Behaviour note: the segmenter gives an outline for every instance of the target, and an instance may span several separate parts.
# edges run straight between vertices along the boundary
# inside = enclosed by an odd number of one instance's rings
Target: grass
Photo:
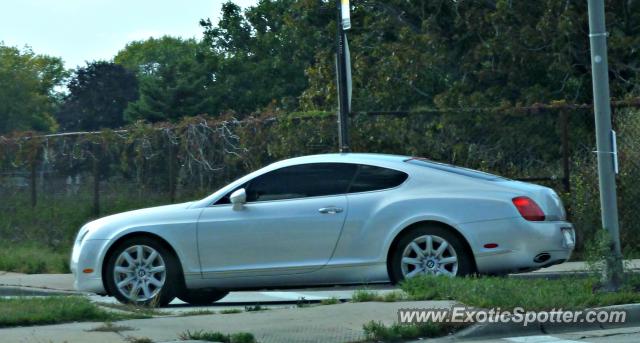
[[[50,248],[44,245],[31,243],[27,244],[10,244],[2,243],[0,246],[0,270],[7,271],[30,274],[47,273],[69,273],[69,260],[70,250],[60,251]]]
[[[86,331],[93,332],[109,332],[118,333],[124,331],[130,331],[135,330],[134,328],[127,326],[117,325],[110,321],[106,322],[102,325]]]
[[[129,336],[125,338],[124,337],[125,342],[132,343],[153,343],[155,342],[151,339],[147,337],[139,337]]]
[[[230,334],[224,334],[220,332],[204,331],[201,330],[192,332],[188,330],[179,335],[179,339],[184,340],[195,340],[215,342],[228,343],[256,343],[255,337],[250,333],[243,332]]]
[[[377,297],[379,296],[377,292],[367,291],[369,290],[363,289],[357,289],[352,295],[352,299],[351,297],[352,302],[367,302],[376,301]]]
[[[390,326],[385,326],[382,322],[370,321],[363,326],[364,332],[368,341],[381,342],[388,342],[401,341],[413,339],[438,337],[446,335],[462,328],[462,326],[455,326],[451,324],[435,323],[411,324],[399,324],[395,323]]]
[[[138,315],[131,315],[109,312],[102,309],[85,298],[81,297],[68,296],[63,297],[23,298],[18,298],[0,299],[0,327],[26,326],[52,324],[79,321],[102,321],[106,322],[125,319],[138,318],[144,318],[144,316]]]
[[[160,311],[156,309],[150,305],[146,306],[139,306],[132,304],[111,303],[99,302],[98,304],[103,307],[113,308],[114,309],[131,313],[145,318],[149,317],[158,316],[167,316],[172,314],[170,313]]]
[[[193,310],[191,311],[179,312],[177,315],[181,317],[191,316],[208,315],[212,315],[217,313],[215,311],[207,310]]]
[[[312,302],[308,300],[304,297],[301,297],[297,299],[296,303],[296,307],[301,308],[303,308],[308,307],[312,305]]]
[[[259,304],[254,305],[256,306],[245,306],[245,311],[248,312],[254,312],[268,310],[270,309]]]
[[[407,298],[406,294],[400,291],[394,291],[381,294],[377,292],[371,291],[365,289],[356,290],[353,294],[351,301],[354,302],[370,302],[374,301],[379,302],[393,302],[405,300]]]
[[[336,297],[332,297],[330,298],[321,300],[320,304],[323,305],[331,305],[338,304],[342,301]]]
[[[473,277],[459,278],[437,277],[416,277],[402,283],[401,287],[407,293],[410,300],[454,300],[469,306],[484,308],[499,308],[504,309],[521,307],[526,310],[579,309],[640,302],[640,279],[636,277],[627,279],[623,288],[618,292],[602,292],[598,291],[600,285],[598,280],[594,277],[586,278],[568,277],[548,280],[544,279],[511,278],[495,277]]]
[[[160,192],[140,192],[128,190],[131,185],[111,185],[111,189],[105,189],[101,195],[101,211],[99,217],[93,214],[93,196],[91,186],[88,182],[77,194],[69,195],[60,194],[50,195],[44,192],[39,192],[36,207],[31,206],[29,192],[19,192],[15,194],[0,194],[0,270],[30,274],[45,273],[69,273],[68,263],[74,238],[81,226],[91,220],[114,213],[169,203],[168,195]],[[198,197],[185,196],[185,200],[197,199]]]
[[[218,312],[221,314],[234,314],[241,313],[244,311],[240,309],[225,309]]]

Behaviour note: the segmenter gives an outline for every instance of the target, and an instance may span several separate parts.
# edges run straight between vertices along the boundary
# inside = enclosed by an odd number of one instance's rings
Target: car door
[[[349,212],[343,227],[342,238],[337,247],[331,262],[332,264],[349,263],[371,263],[377,260],[383,252],[382,246],[387,235],[387,231],[393,228],[404,209],[399,209],[392,211],[388,210],[390,204],[397,200],[396,189],[408,179],[408,174],[398,170],[362,164],[359,168],[353,181],[350,186],[348,193]]]
[[[281,168],[256,177],[243,186],[247,195],[247,203],[240,209],[234,209],[227,198],[231,192],[211,206],[204,209],[198,223],[198,246],[203,278],[209,278],[290,274],[309,272],[320,268],[328,262],[332,255],[341,232],[347,212],[346,192],[356,170],[356,165],[341,163],[309,163]]]

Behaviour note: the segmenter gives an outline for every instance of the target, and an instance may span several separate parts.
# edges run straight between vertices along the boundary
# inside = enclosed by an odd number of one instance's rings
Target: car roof
[[[502,177],[484,172],[439,162],[432,161],[428,159],[408,156],[388,154],[364,153],[336,153],[332,154],[322,154],[305,156],[293,158],[274,163],[267,168],[271,170],[294,165],[310,163],[344,163],[367,164],[399,170],[413,174],[421,174],[427,172],[448,175],[449,177],[454,176],[472,177],[476,179],[492,180],[505,179]]]
[[[331,153],[327,154],[321,154],[304,156],[292,158],[280,161],[272,165],[280,167],[284,166],[308,163],[331,162],[356,163],[385,164],[394,164],[402,162],[412,157],[407,156],[387,154],[367,153]]]

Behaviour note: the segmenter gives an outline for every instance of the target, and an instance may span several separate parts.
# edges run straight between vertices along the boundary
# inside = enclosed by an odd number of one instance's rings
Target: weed
[[[268,310],[268,308],[261,306],[263,305],[257,304],[253,306],[245,306],[245,311],[247,312],[251,312]]]
[[[129,343],[153,343],[155,342],[151,339],[147,337],[137,337],[129,336],[124,339],[124,340]]]
[[[110,321],[106,321],[102,326],[96,327],[86,331],[95,332],[111,332],[118,333],[124,331],[129,331],[136,330],[133,328],[128,326],[116,325],[112,322]]]
[[[220,332],[216,332],[206,331],[201,330],[192,332],[188,330],[179,335],[179,339],[184,340],[195,340],[215,342],[228,343],[256,343],[254,336],[250,333],[243,332],[230,334],[224,334]]]
[[[320,304],[323,305],[328,305],[339,304],[340,302],[340,300],[339,299],[335,297],[331,297],[331,298],[321,300]]]
[[[390,326],[385,326],[382,322],[371,321],[363,325],[363,329],[368,340],[373,341],[379,341],[388,342],[412,339],[443,336],[444,335],[452,332],[460,328],[438,323],[408,324],[394,324]]]

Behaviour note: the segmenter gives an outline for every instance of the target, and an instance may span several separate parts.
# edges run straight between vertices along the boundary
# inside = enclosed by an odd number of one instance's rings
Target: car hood
[[[194,221],[200,211],[190,211],[189,209],[192,202],[174,204],[129,211],[111,215],[92,221],[83,226],[78,235],[78,239],[82,237],[87,233],[90,233],[90,239],[108,239],[113,235],[114,231],[121,231],[131,227],[135,227],[152,226],[164,223],[190,221]]]

